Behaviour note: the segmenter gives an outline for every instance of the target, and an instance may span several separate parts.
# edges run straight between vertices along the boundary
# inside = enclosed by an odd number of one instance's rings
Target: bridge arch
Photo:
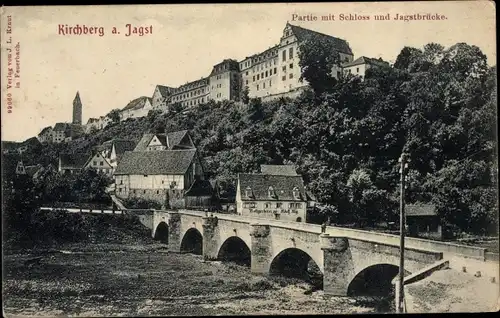
[[[292,247],[283,250],[276,255],[271,262],[269,271],[270,275],[282,275],[288,277],[303,279],[312,283],[317,287],[322,288],[323,274],[317,261],[306,252],[298,248]]]
[[[220,247],[218,253],[217,259],[223,261],[229,261],[233,262],[250,267],[251,263],[251,252],[249,247],[247,243],[241,238],[237,236],[231,236],[226,239]]]
[[[195,228],[189,228],[185,233],[181,241],[180,251],[186,253],[190,253],[194,254],[201,255],[203,251],[203,237],[199,230]]]
[[[169,230],[168,224],[167,223],[162,221],[156,227],[154,234],[154,240],[160,241],[161,243],[168,244]]]
[[[399,274],[399,266],[388,263],[380,263],[366,267],[357,273],[351,280],[347,289],[347,296],[389,296],[393,290],[392,280]],[[405,270],[405,276],[411,273]]]

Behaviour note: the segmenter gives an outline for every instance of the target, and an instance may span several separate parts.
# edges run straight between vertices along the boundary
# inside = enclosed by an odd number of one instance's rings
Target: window
[[[341,72],[339,71],[337,71],[337,78],[340,78],[341,76]]]
[[[246,85],[248,85],[248,80],[246,80]]]
[[[270,79],[269,81],[269,85],[271,88],[272,84],[272,81]]]
[[[289,59],[292,59],[293,57],[293,47],[289,48]]]
[[[100,161],[100,166],[103,166],[103,161]]]
[[[146,192],[146,190],[143,190],[143,194],[147,193]]]
[[[148,177],[148,175],[144,175],[144,177]]]
[[[270,197],[274,197],[274,190],[272,186],[271,185],[268,189],[268,196]]]
[[[282,76],[282,80],[285,81],[286,80],[286,76]]]
[[[255,82],[255,74],[253,77],[253,82]]]
[[[359,68],[360,67],[356,68],[356,72],[359,73]]]
[[[259,80],[260,76],[260,74],[257,74],[257,80]]]
[[[277,72],[277,68],[275,66],[274,70],[274,74],[278,73]]]
[[[97,165],[97,161],[93,161],[93,165]]]
[[[263,85],[262,88],[265,89],[265,82],[261,85]]]
[[[159,194],[159,190],[158,189],[156,193]]]
[[[282,69],[285,73],[286,71],[286,66],[283,66]]]
[[[265,203],[265,208],[267,209],[271,208],[271,203],[267,202],[269,203]]]
[[[289,75],[290,80],[291,79],[293,78],[293,74],[291,72]]]
[[[292,62],[289,66],[290,69],[293,69],[293,64]]]
[[[286,53],[285,49],[282,53],[282,60],[285,61],[286,61]]]
[[[246,76],[248,76],[249,72],[247,70],[246,72]]]
[[[264,72],[261,73],[261,77],[263,80],[264,76]]]
[[[265,72],[265,77],[268,77],[268,71]]]
[[[258,83],[256,87],[257,91],[259,90],[259,85]]]
[[[276,208],[282,208],[282,203],[276,203]]]
[[[120,185],[124,184],[123,183],[123,180],[120,180]]]

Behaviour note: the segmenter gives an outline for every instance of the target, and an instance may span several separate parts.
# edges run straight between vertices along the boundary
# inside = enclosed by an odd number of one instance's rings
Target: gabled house
[[[99,119],[97,118],[89,118],[84,128],[85,133],[90,133],[94,130],[98,130],[100,129],[99,124]]]
[[[237,214],[270,219],[279,219],[300,222],[306,222],[306,215],[308,204],[312,198],[306,191],[303,181],[302,176],[297,174],[292,166],[285,166],[263,165],[260,173],[249,174],[243,173],[238,174],[236,201],[236,208]]]
[[[157,109],[166,110],[169,99],[174,89],[171,87],[159,85],[157,85],[153,94],[152,99],[152,105],[153,109]]]
[[[25,167],[22,161],[18,161],[16,168],[16,174],[19,175],[25,175],[26,173]]]
[[[99,148],[99,150],[104,158],[106,159],[113,169],[116,168],[117,165],[125,152],[134,150],[136,144],[134,141],[121,139],[112,139],[103,143]]]
[[[152,134],[153,133],[144,134],[140,141],[138,143],[134,150],[135,151],[149,151],[164,150],[187,149],[195,149],[195,146],[187,130],[182,130],[168,133]]]
[[[104,173],[110,175],[112,175],[113,171],[113,168],[106,158],[103,156],[101,152],[96,152],[91,156],[89,157],[85,164],[84,163],[83,169],[93,169],[97,171],[98,172]]]
[[[418,237],[428,238],[440,240],[443,238],[443,234],[441,222],[439,217],[437,213],[436,206],[431,204],[422,204],[410,204],[406,205],[406,221],[408,228],[408,232],[409,236]]]
[[[82,126],[78,124],[62,123],[56,123],[52,131],[52,142],[57,143],[65,142],[73,140],[79,138],[84,132]]]
[[[38,135],[38,139],[41,143],[45,143],[52,142],[52,127],[50,126],[43,128],[41,132]]]
[[[149,111],[153,109],[152,104],[152,99],[146,96],[142,96],[129,102],[129,104],[123,108],[120,112],[121,122],[130,118],[135,118],[147,116]]]
[[[75,153],[71,153],[67,154],[60,154],[59,159],[58,172],[64,174],[71,174],[79,172],[83,169],[87,162],[89,158],[89,154]]]
[[[203,169],[196,149],[188,149],[186,150],[131,151],[125,152],[114,173],[115,181],[115,190],[116,196],[123,199],[132,198],[142,198],[156,201],[167,206],[180,208],[185,207],[184,194],[196,181],[204,178]]]
[[[384,61],[380,58],[378,59],[370,58],[362,56],[352,61],[341,64],[343,69],[344,74],[350,74],[357,75],[363,77],[365,76],[367,70],[374,67],[389,67],[389,63]]]

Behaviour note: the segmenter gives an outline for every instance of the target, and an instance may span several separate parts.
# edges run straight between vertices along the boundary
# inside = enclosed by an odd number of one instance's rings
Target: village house
[[[79,124],[61,123],[57,123],[52,130],[52,143],[58,143],[67,142],[78,138],[83,135],[84,131],[83,132],[83,127]]]
[[[113,168],[107,159],[103,156],[101,152],[98,151],[91,155],[85,163],[83,167],[83,169],[93,169],[97,171],[98,172],[106,174],[111,176],[113,172]]]
[[[443,233],[442,228],[439,217],[437,214],[436,207],[430,204],[409,204],[405,206],[406,217],[406,221],[408,228],[408,232],[409,236],[427,238],[441,240],[443,237]]]
[[[124,121],[131,118],[136,118],[143,117],[148,115],[149,111],[153,109],[152,104],[152,99],[148,97],[143,96],[133,100],[126,106],[120,111],[120,121]]]
[[[100,116],[98,120],[98,122],[97,126],[99,130],[101,130],[105,128],[107,126],[112,122],[111,118],[110,118],[107,116]]]
[[[60,154],[59,157],[58,172],[62,174],[72,174],[80,172],[85,166],[89,159],[89,155],[80,153],[69,153],[67,154]]]
[[[151,133],[144,134],[140,141],[139,141],[133,151],[145,151],[164,150],[187,149],[194,149],[196,148],[187,130],[181,130],[183,131],[178,131],[166,133],[159,133],[155,134]]]
[[[204,179],[203,170],[196,149],[187,149],[185,150],[166,150],[144,151],[135,151],[125,152],[114,173],[115,178],[116,196],[123,199],[132,198],[142,198],[156,201],[167,206],[185,207],[183,200],[185,192],[190,189],[196,179]]]
[[[308,203],[312,201],[312,197],[306,192],[303,181],[302,176],[297,174],[293,166],[261,165],[261,173],[255,173],[251,174],[243,173],[238,174],[236,201],[236,214],[271,219],[277,219],[300,222],[306,222],[306,214]]]
[[[97,118],[89,118],[87,122],[84,127],[84,130],[86,134],[88,134],[95,130],[99,130],[99,119]]]
[[[343,63],[342,66],[344,74],[350,74],[357,75],[363,77],[365,76],[367,70],[374,67],[389,67],[389,63],[384,61],[380,59],[369,58],[364,56],[362,56],[351,62]]]
[[[134,150],[135,146],[136,145],[134,141],[121,139],[112,139],[105,142],[101,145],[97,147],[97,149],[102,157],[104,158],[112,169],[114,172],[114,170],[125,152]]]
[[[152,105],[153,109],[159,109],[164,111],[167,110],[167,105],[169,98],[172,93],[174,89],[174,88],[166,86],[158,85],[157,85],[154,91],[152,98]]]
[[[49,127],[45,127],[38,135],[38,138],[41,143],[47,143],[52,142],[52,128],[50,125]]]

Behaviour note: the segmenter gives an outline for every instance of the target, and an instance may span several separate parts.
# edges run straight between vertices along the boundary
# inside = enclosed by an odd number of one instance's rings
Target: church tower
[[[78,90],[77,93],[73,101],[73,124],[77,124],[81,125],[82,123],[82,104],[80,98]]]

